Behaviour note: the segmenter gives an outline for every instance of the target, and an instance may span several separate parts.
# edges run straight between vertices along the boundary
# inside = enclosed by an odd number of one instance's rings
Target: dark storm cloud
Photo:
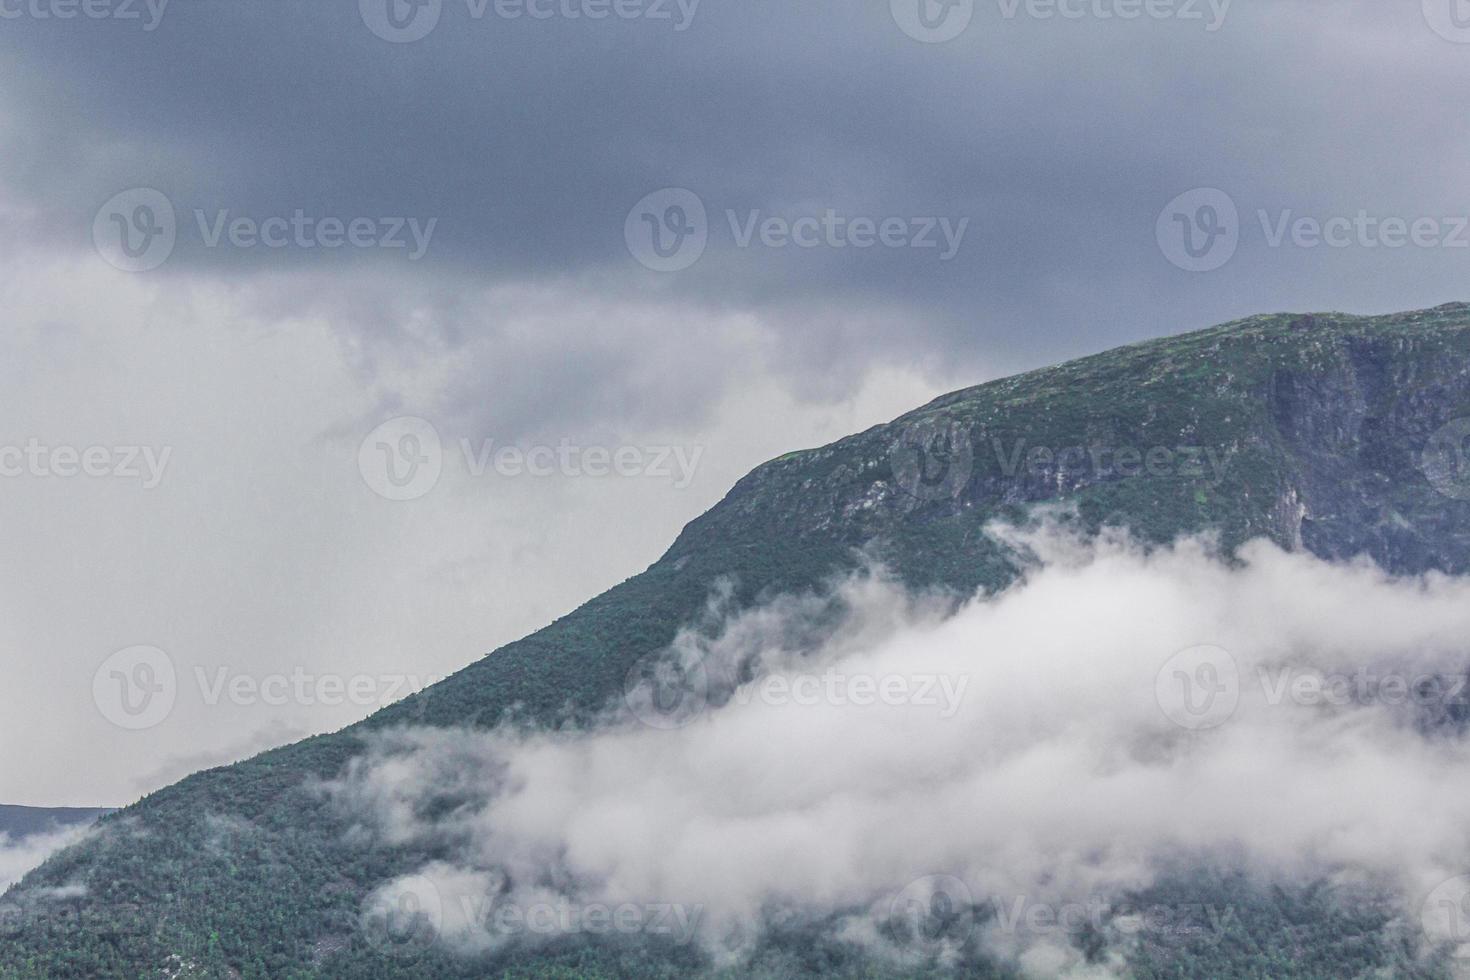
[[[0,21],[0,49],[13,70],[0,104],[10,137],[0,171],[30,242],[85,249],[98,205],[127,187],[156,186],[178,207],[178,244],[162,275],[193,270],[242,276],[290,265],[328,271],[371,260],[399,281],[476,284],[577,281],[608,295],[660,296],[721,311],[754,311],[778,325],[803,363],[838,341],[853,359],[938,355],[994,369],[1019,367],[1266,309],[1331,307],[1363,311],[1429,305],[1455,297],[1466,252],[1453,248],[1271,245],[1260,217],[1355,215],[1443,218],[1470,211],[1454,162],[1464,155],[1451,97],[1470,71],[1470,48],[1436,36],[1418,4],[1177,0],[1169,16],[1112,17],[1130,0],[1071,0],[1068,16],[1036,17],[1053,7],[978,0],[969,29],[948,43],[924,44],[903,33],[886,3],[668,2],[668,18],[568,18],[557,0],[548,19],[473,16],[471,0],[444,0],[438,24],[423,40],[392,44],[371,32],[357,3],[172,2],[154,31],[119,19],[39,19],[32,11],[56,0],[7,0],[24,15]],[[404,249],[205,248],[196,208],[216,230],[221,220],[281,216],[437,220],[426,240],[400,228]],[[1239,208],[1239,253],[1220,270],[1190,274],[1170,264],[1155,239],[1155,221],[1170,198],[1196,187],[1222,188]],[[708,210],[709,246],[696,264],[676,272],[649,272],[628,253],[623,223],[638,200],[665,187],[690,188]],[[910,237],[931,217],[936,248],[849,247],[737,244],[752,219],[821,219],[831,209],[839,220],[901,218]],[[458,318],[450,284],[426,299],[449,336],[482,328]]]

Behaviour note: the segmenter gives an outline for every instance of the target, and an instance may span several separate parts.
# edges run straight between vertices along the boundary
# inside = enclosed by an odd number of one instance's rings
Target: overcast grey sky
[[[1462,90],[1470,74],[1470,27],[1457,26],[1455,0],[909,0],[812,3],[766,0],[319,0],[0,0],[0,260],[0,374],[0,658],[13,695],[0,737],[35,750],[0,755],[0,801],[45,804],[123,803],[190,770],[360,718],[399,685],[451,671],[641,569],[753,464],[889,418],[944,390],[1124,343],[1275,309],[1381,312],[1461,300],[1470,244]],[[98,706],[113,653],[142,645],[164,650],[176,674],[172,709],[157,723],[129,730]],[[373,481],[372,454],[418,432],[374,428],[398,415],[428,419],[442,445],[442,477],[421,493]],[[372,679],[371,696],[336,706],[248,694],[249,683],[295,673]],[[550,476],[475,461],[490,440],[542,452]],[[622,448],[624,475],[586,476]],[[94,475],[66,476],[95,445]]]

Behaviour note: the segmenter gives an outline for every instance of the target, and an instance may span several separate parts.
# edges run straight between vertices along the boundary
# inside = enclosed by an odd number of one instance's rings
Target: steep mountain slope
[[[1454,424],[1470,415],[1470,305],[1384,317],[1262,316],[1185,336],[1137,345],[947,395],[897,420],[823,448],[784,456],[753,471],[715,508],[688,526],[657,564],[562,619],[343,733],[311,739],[230,767],[199,773],[103,820],[96,837],[53,858],[6,897],[8,931],[0,936],[0,976],[182,976],[481,976],[485,968],[436,955],[394,958],[355,928],[363,897],[375,886],[424,862],[426,851],[356,845],[314,784],[337,775],[371,730],[397,725],[584,725],[618,697],[630,668],[666,647],[681,626],[697,620],[715,583],[733,581],[736,606],[789,590],[820,589],[833,572],[854,566],[865,548],[915,585],[943,585],[962,592],[1002,586],[1015,574],[1006,553],[982,533],[987,521],[1048,501],[1070,501],[1087,527],[1119,523],[1154,541],[1214,529],[1228,548],[1257,536],[1333,559],[1365,554],[1396,572],[1470,571],[1470,471],[1463,470],[1466,433]],[[1343,976],[1344,964],[1313,953],[1332,936],[1368,934],[1382,921],[1349,922],[1314,896],[1242,895],[1251,913],[1240,941],[1208,951],[1211,975]],[[497,964],[515,975],[689,975],[704,964],[687,948],[570,941]],[[839,949],[775,944],[751,972],[855,974],[872,969]],[[1395,949],[1364,939],[1353,967],[1405,970]],[[1198,966],[1165,958],[1140,975],[1200,975]],[[1179,888],[1245,888],[1217,881],[1180,883]],[[47,890],[78,885],[63,902]]]

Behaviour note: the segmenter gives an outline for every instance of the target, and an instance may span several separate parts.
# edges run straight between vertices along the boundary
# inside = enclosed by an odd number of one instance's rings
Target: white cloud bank
[[[63,827],[52,831],[14,837],[0,832],[0,894],[46,860],[50,855],[82,840],[90,832],[90,823]]]
[[[1051,530],[1014,539],[1038,559],[1016,587],[941,615],[943,603],[911,597],[878,574],[842,586],[846,615],[830,637],[797,656],[828,604],[795,598],[726,618],[715,632],[686,633],[676,645],[687,666],[702,665],[716,689],[732,662],[759,666],[735,699],[682,716],[683,727],[650,727],[628,711],[609,729],[582,736],[410,730],[387,736],[334,792],[376,838],[442,846],[444,859],[379,891],[379,903],[431,891],[443,938],[469,951],[495,947],[515,931],[484,927],[488,907],[676,905],[690,913],[690,930],[711,951],[736,958],[773,908],[831,917],[845,938],[879,945],[882,924],[917,900],[924,909],[969,898],[1000,912],[974,928],[987,944],[1039,977],[1092,968],[1044,918],[1013,925],[1017,910],[1113,900],[1151,883],[1175,857],[1228,855],[1278,875],[1309,875],[1390,890],[1414,931],[1431,889],[1470,869],[1470,744],[1454,730],[1452,701],[1470,699],[1449,684],[1426,689],[1424,676],[1464,669],[1470,644],[1470,581],[1437,576],[1398,581],[1367,564],[1335,565],[1256,542],[1229,564],[1197,540],[1148,553],[1120,536],[1086,544]],[[918,678],[943,678],[963,694],[955,711],[917,698]],[[1440,903],[1431,902],[1427,929],[1435,941],[1470,939]],[[794,702],[801,676],[823,678],[818,699]],[[426,820],[425,804],[455,802]],[[1117,937],[1124,919],[1099,919]]]

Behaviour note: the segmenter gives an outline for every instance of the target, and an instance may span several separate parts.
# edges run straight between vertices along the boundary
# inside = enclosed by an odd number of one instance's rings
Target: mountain
[[[371,733],[396,725],[573,727],[592,723],[619,696],[630,668],[667,647],[682,625],[697,621],[717,583],[734,582],[730,603],[737,609],[783,593],[825,589],[832,576],[876,555],[906,583],[965,592],[1002,587],[1018,573],[1010,554],[982,530],[987,522],[1051,502],[1069,502],[1084,529],[1122,523],[1150,542],[1213,530],[1227,551],[1257,536],[1334,560],[1366,555],[1395,573],[1470,572],[1470,471],[1463,470],[1470,412],[1470,304],[1371,318],[1335,314],[1260,316],[1175,338],[1146,342],[947,395],[905,416],[820,449],[785,455],[752,471],[714,508],[688,526],[658,563],[554,623],[345,731],[281,748],[240,764],[198,773],[98,822],[102,833],[53,857],[4,897],[14,927],[0,941],[0,975],[7,977],[286,977],[605,976],[688,976],[710,968],[692,948],[582,937],[504,955],[489,967],[437,954],[395,959],[355,928],[364,899],[379,884],[420,867],[429,854],[418,846],[364,848],[347,841],[344,822],[315,787],[340,774]],[[1133,969],[1140,977],[1434,975],[1393,938],[1386,911],[1338,909],[1320,895],[1204,872],[1159,886],[1196,895],[1225,896],[1241,911],[1239,932],[1210,949],[1147,950]],[[745,975],[883,975],[883,968],[815,935],[769,941]],[[47,896],[69,885],[68,914],[53,914]],[[1010,975],[1003,966],[973,962],[967,976]]]
[[[50,832],[82,824],[91,823],[107,813],[113,812],[112,808],[51,808],[11,805],[0,805],[0,834],[15,838]]]

